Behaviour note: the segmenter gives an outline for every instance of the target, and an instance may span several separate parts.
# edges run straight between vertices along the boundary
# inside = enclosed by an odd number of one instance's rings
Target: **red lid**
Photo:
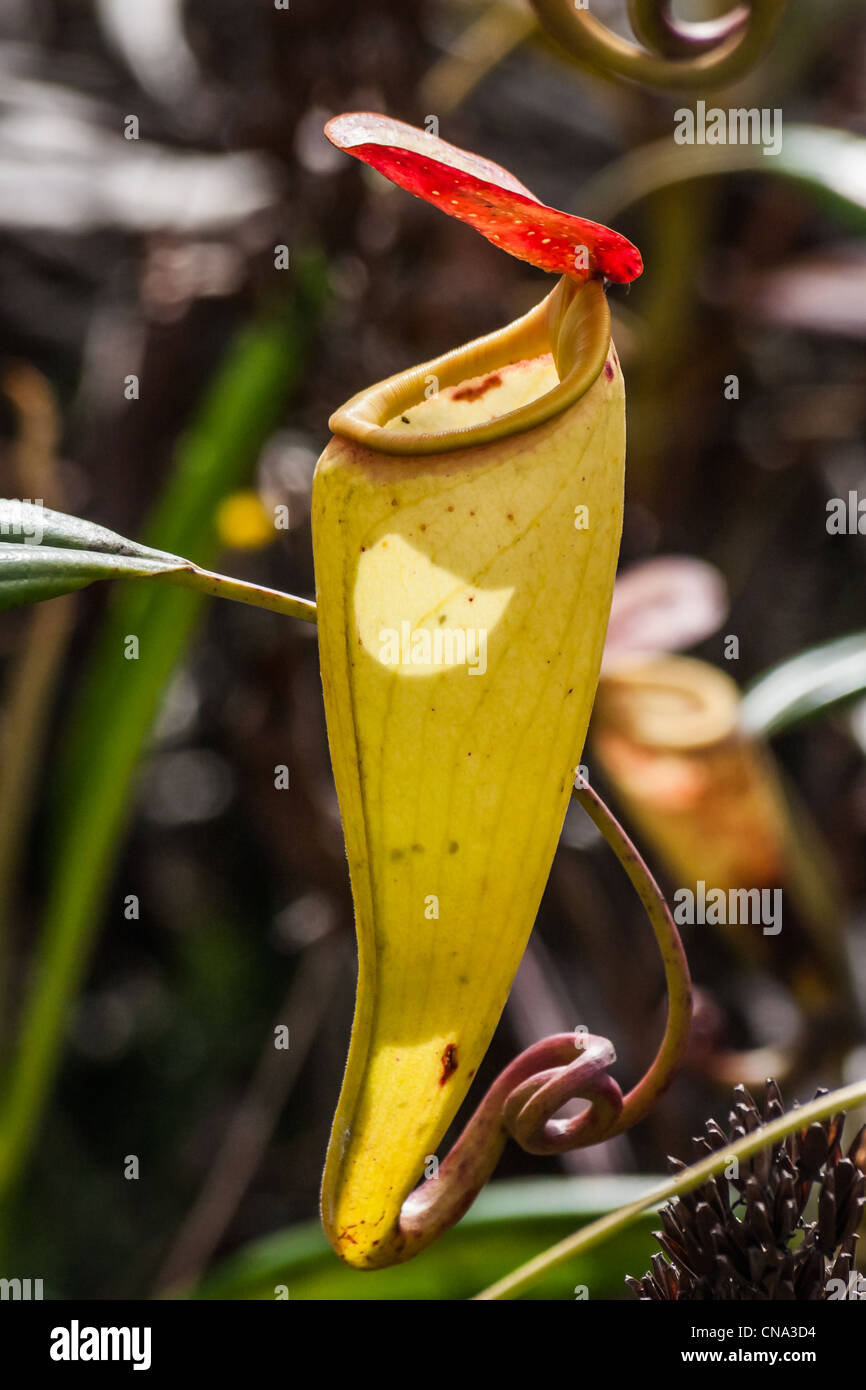
[[[600,276],[617,283],[630,282],[643,272],[642,258],[636,247],[620,234],[604,226],[557,210],[542,203],[512,175],[500,166],[406,123],[373,113],[348,113],[329,120],[324,131],[333,144],[367,163],[396,184],[472,227],[505,251],[544,270],[566,275],[579,281]]]

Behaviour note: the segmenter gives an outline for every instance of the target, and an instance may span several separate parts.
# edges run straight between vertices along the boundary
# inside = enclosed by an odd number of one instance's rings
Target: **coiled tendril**
[[[668,1019],[662,1043],[645,1076],[625,1097],[609,1070],[617,1058],[612,1042],[582,1029],[545,1038],[518,1055],[492,1084],[437,1173],[410,1194],[402,1206],[399,1225],[388,1241],[388,1255],[393,1262],[408,1260],[463,1217],[494,1170],[509,1135],[531,1154],[554,1154],[602,1142],[617,1135],[644,1117],[671,1081],[685,1053],[691,1025],[691,984],[685,954],[670,911],[646,864],[600,797],[584,781],[577,781],[573,792],[618,856],[647,910],[662,954],[668,991]],[[569,1100],[585,1099],[589,1106],[575,1118],[555,1119],[556,1114]]]
[[[629,20],[642,47],[611,32],[587,8],[578,8],[574,0],[530,0],[543,26],[574,58],[623,77],[661,88],[718,87],[737,81],[756,65],[769,45],[785,11],[787,0],[751,0],[737,5],[726,15],[710,21],[688,22],[674,17],[672,0],[628,0]]]

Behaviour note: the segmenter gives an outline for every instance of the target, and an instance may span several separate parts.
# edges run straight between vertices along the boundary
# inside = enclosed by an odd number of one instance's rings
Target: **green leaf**
[[[0,611],[64,594],[100,579],[137,578],[162,578],[209,596],[230,599],[313,622],[317,621],[314,602],[203,569],[177,555],[134,542],[86,520],[14,500],[0,498]],[[8,533],[32,538],[24,543],[3,543]],[[43,544],[46,535],[53,544]]]
[[[0,499],[0,545],[12,547],[23,544],[33,547],[46,545],[57,548],[80,550],[109,555],[157,560],[179,559],[164,552],[128,539],[108,529],[85,519],[52,510],[37,503],[16,499]]]
[[[741,707],[741,722],[746,731],[767,737],[779,733],[844,701],[866,692],[866,630],[808,650],[770,670],[753,682],[744,695]]]
[[[548,1244],[565,1237],[577,1228],[631,1200],[655,1180],[645,1176],[557,1177],[495,1182],[483,1192],[460,1224],[408,1264],[362,1274],[340,1263],[315,1222],[293,1227],[250,1244],[207,1275],[191,1296],[197,1299],[274,1299],[277,1285],[287,1286],[291,1300],[449,1300],[471,1298],[486,1281],[492,1282]],[[624,1274],[647,1267],[653,1250],[652,1229],[658,1223],[654,1211],[648,1211],[640,1222],[626,1234],[537,1285],[532,1297],[573,1299],[576,1284],[586,1285],[590,1298],[627,1298]]]
[[[107,556],[95,552],[31,545],[0,545],[0,611],[41,601],[80,589],[97,580],[124,578],[145,578],[184,571],[190,567],[180,558],[161,560],[120,555]]]
[[[37,602],[82,588],[96,580],[128,577],[146,577],[180,571],[189,568],[183,559],[129,540],[112,531],[81,518],[60,513],[31,502],[15,499],[0,499],[0,610]]]

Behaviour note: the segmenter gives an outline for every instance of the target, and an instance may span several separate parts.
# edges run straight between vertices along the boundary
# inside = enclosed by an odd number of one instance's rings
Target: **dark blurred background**
[[[659,94],[578,65],[541,34],[525,1],[291,0],[288,12],[265,0],[0,0],[0,488],[145,538],[294,594],[313,594],[308,492],[330,412],[361,387],[510,321],[547,293],[549,279],[362,169],[323,140],[322,124],[339,110],[376,109],[420,125],[433,113],[444,138],[503,163],[547,203],[613,224],[642,248],[645,276],[609,295],[628,394],[629,453],[622,567],[674,553],[714,564],[728,588],[730,616],[694,650],[744,687],[775,663],[864,626],[865,540],[827,533],[826,500],[866,487],[863,440],[866,411],[866,15],[847,0],[793,6],[766,61],[717,104],[783,109],[786,148],[778,159],[744,149],[735,168],[707,147],[702,165],[669,160],[673,112],[695,94]],[[355,960],[348,878],[325,738],[314,628],[217,602],[188,614],[188,632],[147,629],[166,652],[166,678],[149,689],[160,710],[124,806],[137,748],[122,684],[107,679],[105,631],[130,632],[121,584],[3,617],[0,632],[5,697],[11,702],[25,652],[44,658],[27,798],[6,810],[21,841],[4,883],[4,1036],[11,1049],[46,923],[74,954],[56,1072],[5,1226],[9,1270],[42,1276],[52,1297],[139,1297],[197,1275],[262,1238],[315,1219],[318,1182],[351,1026]],[[838,909],[813,996],[803,994],[801,960],[816,955],[807,921],[750,955],[721,930],[691,928],[685,941],[701,996],[699,1043],[689,1068],[637,1132],[558,1162],[507,1150],[501,1177],[657,1175],[710,1114],[725,1115],[730,1081],[779,1058],[788,1100],[864,1073],[857,983],[843,1002],[837,975],[865,973],[866,717],[856,703],[779,733],[773,754],[825,848],[813,857]],[[579,812],[570,813],[532,945],[473,1097],[517,1051],[545,1033],[583,1024],[616,1040],[621,1081],[632,1082],[648,1062],[663,1023],[663,986],[651,936],[619,866]],[[73,831],[105,836],[104,863],[87,868]],[[599,0],[592,10],[625,33],[624,4]],[[97,728],[87,722],[88,682],[103,685]],[[650,842],[646,852],[668,889],[680,882]],[[65,904],[78,867],[80,914],[79,932]],[[92,800],[116,773],[119,806]],[[290,1027],[290,1051],[274,1054],[273,1028]],[[724,634],[739,636],[739,660],[724,660]],[[289,504],[288,530],[270,523],[274,505]],[[275,765],[289,768],[289,790],[274,788]],[[709,2],[681,9],[692,16],[723,11]],[[138,1180],[123,1177],[128,1155],[140,1159]]]

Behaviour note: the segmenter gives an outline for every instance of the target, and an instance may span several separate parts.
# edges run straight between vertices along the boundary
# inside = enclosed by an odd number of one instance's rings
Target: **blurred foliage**
[[[613,163],[591,182],[586,192],[599,217],[615,218],[628,203],[647,197],[671,185],[707,177],[744,173],[780,176],[792,180],[856,232],[866,228],[866,140],[849,132],[808,125],[784,125],[779,152],[767,154],[761,145],[672,145],[669,138],[638,147],[618,162]]]
[[[132,781],[164,688],[192,630],[201,602],[199,596],[133,587],[118,596],[83,678],[79,701],[63,740],[64,758],[57,772],[58,819],[47,841],[49,865],[45,911],[30,990],[0,1112],[0,1194],[17,1177],[53,1066],[69,1003],[87,961],[90,933],[128,812]],[[305,320],[321,297],[322,276],[313,263],[306,270],[294,316],[264,329],[250,329],[214,382],[200,416],[178,448],[175,467],[148,529],[157,550],[213,561],[218,542],[214,513],[220,501],[244,478],[267,434],[302,359]],[[127,634],[136,635],[139,653],[131,666],[124,653]],[[99,755],[106,745],[112,749],[110,760]],[[150,547],[140,547],[147,565]],[[124,557],[114,556],[111,563],[120,566]]]
[[[866,689],[866,633],[858,633],[834,642],[820,645],[785,662],[753,682],[743,701],[743,724],[751,731],[769,735],[784,731],[804,719],[816,717],[837,704],[855,697]]]
[[[536,303],[547,281],[414,200],[385,190],[325,144],[320,127],[337,110],[376,108],[421,125],[432,111],[445,138],[502,162],[550,204],[613,220],[643,251],[647,271],[630,292],[609,296],[629,397],[629,458],[622,565],[672,554],[696,556],[723,575],[731,610],[691,651],[737,680],[745,714],[771,734],[782,775],[824,837],[862,1026],[866,949],[866,775],[862,748],[829,701],[858,685],[866,560],[862,536],[827,534],[827,499],[866,491],[865,15],[851,0],[790,7],[767,61],[714,104],[784,109],[784,150],[672,145],[674,111],[686,101],[577,66],[537,30],[523,1],[438,0],[420,7],[379,0],[276,11],[267,0],[201,0],[150,8],[44,0],[0,12],[0,342],[4,358],[39,374],[63,423],[52,467],[31,473],[48,505],[206,563],[228,544],[221,566],[257,583],[310,595],[309,483],[331,411],[363,386],[501,325]],[[844,1011],[809,1019],[789,985],[801,965],[798,924],[767,941],[760,963],[722,931],[687,929],[686,947],[702,999],[693,1063],[643,1126],[602,1148],[564,1157],[565,1173],[510,1147],[499,1180],[462,1225],[416,1263],[371,1277],[342,1270],[313,1229],[319,1176],[351,1022],[354,952],[344,853],[328,763],[313,632],[279,617],[133,584],[83,591],[42,672],[45,728],[32,726],[36,807],[6,910],[4,1042],[25,1025],[11,1103],[21,1181],[5,1215],[3,1268],[44,1278],[48,1296],[142,1297],[182,1269],[206,1297],[270,1296],[285,1281],[293,1297],[466,1297],[600,1210],[586,1195],[591,1178],[646,1187],[723,1095],[719,1060],[782,1053],[792,1060],[786,1091],[802,1095],[861,1068]],[[571,808],[532,944],[477,1085],[483,1088],[521,1046],[582,1022],[616,1040],[621,1081],[632,1083],[661,1032],[661,980],[639,907],[578,807]],[[538,1289],[548,1296],[623,1297],[622,1274],[646,1267],[649,1223]],[[0,496],[20,496],[21,411],[0,394]],[[36,629],[34,613],[13,612],[0,622],[0,676],[5,699]],[[289,508],[291,528],[256,550],[257,514],[220,505],[240,491]],[[293,1075],[276,1085],[266,1067],[275,1019],[291,1026]],[[121,665],[119,641],[137,631],[144,659]],[[615,27],[625,16],[619,0],[599,0],[592,10]],[[291,794],[274,791],[274,765],[291,767]],[[128,113],[139,115],[140,141],[123,139]],[[140,1180],[124,1180],[126,1155],[140,1157]],[[690,13],[721,13],[727,4],[695,0]],[[124,400],[126,374],[139,376],[139,399]],[[290,270],[274,269],[278,245],[290,248]],[[738,660],[724,659],[727,635],[739,636]],[[313,985],[304,970],[325,944]]]
[[[467,1299],[537,1253],[598,1216],[629,1201],[653,1183],[649,1178],[608,1177],[604,1178],[551,1178],[492,1183],[460,1224],[407,1265],[361,1274],[336,1262],[319,1226],[311,1224],[283,1232],[253,1244],[215,1270],[193,1294],[198,1298],[236,1298],[275,1299],[277,1285],[286,1285],[290,1299]],[[592,1289],[592,1298],[622,1298],[623,1271],[636,1255],[639,1261],[652,1246],[651,1232],[658,1216],[650,1211],[639,1223],[567,1267],[553,1271],[532,1288],[531,1298],[574,1298],[577,1285]]]

